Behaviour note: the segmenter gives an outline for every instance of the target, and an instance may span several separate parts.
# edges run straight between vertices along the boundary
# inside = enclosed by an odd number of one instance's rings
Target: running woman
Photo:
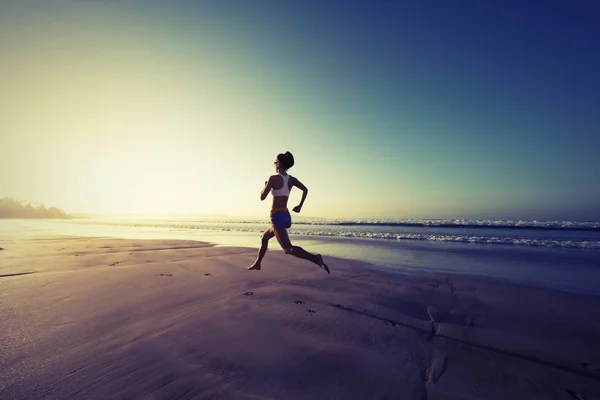
[[[260,196],[261,200],[265,200],[270,191],[273,197],[272,207],[270,216],[272,225],[264,231],[257,259],[248,269],[251,270],[261,270],[261,262],[265,255],[268,247],[268,241],[275,236],[285,253],[310,261],[322,268],[330,275],[330,271],[320,254],[314,255],[308,252],[301,247],[292,245],[288,235],[287,229],[291,227],[291,217],[287,205],[288,200],[291,189],[295,186],[302,190],[303,194],[299,205],[293,208],[294,212],[299,213],[304,203],[308,193],[308,189],[296,178],[288,174],[287,170],[291,168],[294,164],[294,157],[289,151],[284,154],[278,154],[274,163],[275,170],[277,174],[270,176]]]

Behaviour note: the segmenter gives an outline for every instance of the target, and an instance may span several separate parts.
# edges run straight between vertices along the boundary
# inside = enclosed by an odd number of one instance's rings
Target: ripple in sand
[[[10,277],[24,275],[34,274],[36,272],[20,272],[22,273],[18,273],[4,274],[0,275],[0,279],[2,277]]]
[[[426,371],[426,381],[429,382],[436,383],[446,370],[447,364],[447,354],[441,352],[437,353],[431,364],[429,366]]]
[[[580,393],[567,389],[564,390],[573,398],[579,400],[595,400],[594,398],[586,396]]]
[[[429,315],[432,325],[431,336],[439,334],[440,329],[439,322],[443,321],[442,315],[435,307],[431,306],[427,306],[426,310],[428,315]]]
[[[584,362],[580,365],[586,368],[595,371],[599,371],[600,373],[600,362],[592,363],[586,363]]]

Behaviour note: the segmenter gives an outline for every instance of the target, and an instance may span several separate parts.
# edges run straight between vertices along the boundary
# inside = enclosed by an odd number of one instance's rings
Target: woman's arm
[[[272,188],[272,176],[270,176],[268,181],[265,181],[265,186],[260,195],[261,201],[265,200]]]
[[[293,186],[295,186],[299,188],[299,189],[303,191],[302,197],[300,203],[300,204],[293,208],[293,211],[299,213],[304,203],[308,193],[308,190],[306,186],[301,183],[298,179],[294,178],[293,179]]]

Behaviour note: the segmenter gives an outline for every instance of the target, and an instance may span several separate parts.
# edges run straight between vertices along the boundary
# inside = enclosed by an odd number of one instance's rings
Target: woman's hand
[[[293,208],[293,210],[294,212],[299,213],[301,210],[301,206],[299,205]]]

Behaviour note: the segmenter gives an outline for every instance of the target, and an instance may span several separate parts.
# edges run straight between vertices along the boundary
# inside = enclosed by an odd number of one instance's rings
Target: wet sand
[[[283,254],[273,243],[260,271],[245,270],[255,259],[256,249],[213,246],[202,242],[50,237],[3,242],[0,263],[0,399],[482,399],[600,399],[600,302],[569,294],[462,275],[422,273],[409,275],[374,268],[363,262],[328,258],[331,276],[312,264]]]

